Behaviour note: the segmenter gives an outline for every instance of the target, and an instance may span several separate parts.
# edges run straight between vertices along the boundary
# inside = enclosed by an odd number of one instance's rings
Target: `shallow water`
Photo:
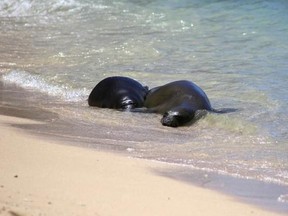
[[[90,0],[53,0],[49,1],[15,0],[5,0],[0,2],[0,71],[1,79],[4,83],[17,85],[26,89],[43,95],[32,99],[34,106],[57,114],[64,120],[77,128],[69,135],[87,141],[89,147],[118,150],[133,156],[188,166],[194,169],[203,170],[246,179],[253,179],[288,186],[288,114],[287,62],[288,52],[288,5],[286,1],[215,1],[209,0],[203,1],[169,0],[147,1],[126,0],[112,1]],[[206,92],[214,108],[237,108],[237,112],[222,115],[210,114],[193,125],[176,129],[164,127],[160,124],[161,115],[123,112],[88,107],[86,100],[91,90],[101,79],[114,75],[129,76],[152,88],[174,80],[185,79],[195,82]],[[56,129],[48,133],[60,136],[59,131],[68,129],[63,125],[58,125]],[[281,202],[287,202],[286,195],[282,194]],[[47,99],[46,95],[52,96]]]

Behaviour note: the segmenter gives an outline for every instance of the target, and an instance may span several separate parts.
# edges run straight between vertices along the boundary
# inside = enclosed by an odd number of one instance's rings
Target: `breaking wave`
[[[99,10],[108,8],[108,6],[100,4],[94,4],[88,1],[82,1],[80,2],[76,0],[55,0],[45,1],[23,0],[2,0],[0,3],[0,16],[5,17],[19,17],[30,16],[45,15],[57,13],[61,13],[69,11],[79,11],[84,8],[88,8],[99,9]]]
[[[10,83],[12,83],[24,88],[28,89],[32,89],[37,91],[43,93],[50,95],[50,96],[59,97],[67,101],[75,102],[84,100],[87,98],[88,92],[85,88],[83,89],[74,89],[71,87],[67,85],[59,85],[50,83],[41,77],[37,75],[33,75],[25,71],[14,70],[2,76],[3,81]]]

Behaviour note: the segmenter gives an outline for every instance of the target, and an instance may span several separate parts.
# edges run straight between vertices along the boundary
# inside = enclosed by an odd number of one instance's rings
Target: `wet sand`
[[[36,121],[0,115],[1,151],[0,170],[1,168],[0,183],[0,215],[90,215],[176,215],[223,215],[233,215],[238,216],[249,215],[270,216],[279,214],[267,211],[242,203],[231,197],[204,188],[196,187],[186,183],[157,175],[152,170],[165,170],[166,165],[117,155],[73,146],[65,145],[61,142],[44,139],[40,137],[25,133],[21,130],[10,126],[14,124],[38,124]]]

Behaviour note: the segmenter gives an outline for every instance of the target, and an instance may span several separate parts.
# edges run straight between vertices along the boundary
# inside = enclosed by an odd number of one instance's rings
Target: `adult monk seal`
[[[176,127],[184,125],[189,122],[195,118],[195,114],[197,110],[205,110],[220,113],[235,111],[231,109],[216,110],[212,108],[209,100],[207,96],[203,90],[194,83],[186,80],[181,80],[179,81],[175,81],[162,86],[151,89],[148,93],[143,106],[147,108],[146,112],[153,112],[163,114],[163,118],[161,120],[162,125],[172,127]]]
[[[145,97],[148,92],[148,87],[145,87],[135,80],[127,77],[115,76],[106,78],[98,83],[94,88],[90,94],[88,98],[88,102],[89,106],[94,106],[103,108],[120,109],[125,109],[123,110],[131,109],[143,106]]]

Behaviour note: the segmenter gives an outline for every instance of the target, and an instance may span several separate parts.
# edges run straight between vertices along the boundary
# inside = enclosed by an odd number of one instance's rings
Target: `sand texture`
[[[279,214],[267,211],[242,203],[231,197],[206,189],[154,174],[153,169],[166,169],[165,165],[151,162],[88,149],[65,145],[54,140],[49,140],[33,136],[11,126],[11,124],[36,123],[32,121],[14,117],[0,116],[0,215],[20,216],[62,216],[86,215],[105,216],[189,216],[245,216],[249,215],[258,216],[270,216]]]

